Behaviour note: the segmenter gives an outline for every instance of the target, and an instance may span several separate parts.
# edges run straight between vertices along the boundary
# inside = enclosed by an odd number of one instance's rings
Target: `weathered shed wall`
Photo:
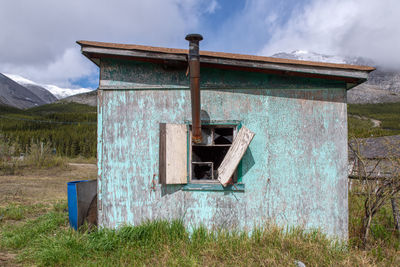
[[[104,227],[116,227],[125,223],[136,225],[148,219],[167,218],[182,218],[188,226],[204,225],[210,228],[216,227],[246,229],[269,222],[287,226],[303,226],[307,228],[320,228],[329,235],[347,238],[348,228],[347,185],[347,137],[346,94],[344,83],[326,80],[278,76],[264,74],[202,68],[201,106],[212,121],[238,120],[256,134],[242,161],[242,180],[245,185],[245,192],[182,191],[180,185],[162,185],[158,184],[159,156],[159,123],[182,123],[191,119],[189,80],[185,75],[186,69],[166,69],[157,64],[102,59],[100,88],[98,96],[98,150],[99,172],[98,190],[99,224]]]

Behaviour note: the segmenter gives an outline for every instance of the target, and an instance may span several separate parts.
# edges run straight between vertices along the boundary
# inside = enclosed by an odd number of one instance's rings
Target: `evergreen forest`
[[[85,157],[96,157],[97,127],[97,113],[96,107],[74,103],[56,103],[24,110],[2,106],[0,106],[0,138],[8,144],[12,149],[12,154],[17,156],[23,153],[29,153],[32,144],[44,144],[51,147],[53,153],[60,156],[74,157],[78,156]]]

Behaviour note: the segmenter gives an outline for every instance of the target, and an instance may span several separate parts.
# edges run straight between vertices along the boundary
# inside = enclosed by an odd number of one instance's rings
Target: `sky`
[[[97,88],[99,76],[97,67],[80,53],[80,47],[76,44],[76,40],[86,40],[181,48],[187,48],[188,44],[184,38],[187,33],[201,33],[204,38],[200,45],[200,49],[207,50],[269,56],[279,52],[290,52],[296,50],[304,50],[331,55],[352,56],[360,56],[372,59],[376,64],[400,70],[400,0],[242,0],[112,0],[70,0],[66,1],[44,0],[0,0],[0,73],[9,73],[19,75],[39,83],[53,84],[65,87],[84,87]]]

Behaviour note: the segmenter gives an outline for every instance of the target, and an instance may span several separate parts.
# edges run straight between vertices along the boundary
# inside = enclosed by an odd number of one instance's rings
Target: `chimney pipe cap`
[[[199,41],[203,40],[203,39],[202,35],[198,34],[188,34],[185,38],[186,40],[191,41]]]

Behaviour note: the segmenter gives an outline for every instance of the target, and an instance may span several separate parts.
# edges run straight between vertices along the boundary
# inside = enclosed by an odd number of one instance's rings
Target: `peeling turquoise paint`
[[[159,123],[184,123],[191,120],[190,93],[187,87],[189,80],[185,74],[186,68],[169,70],[158,64],[106,59],[101,59],[101,79],[112,81],[112,87],[100,89],[98,105],[99,222],[100,226],[113,228],[123,224],[137,225],[146,220],[182,218],[188,227],[202,224],[209,228],[246,229],[272,222],[285,226],[303,226],[307,228],[319,228],[330,235],[346,239],[348,234],[347,183],[347,135],[346,96],[345,83],[337,81],[283,76],[206,68],[201,69],[202,80],[201,107],[213,121],[239,121],[253,132],[255,136],[243,158],[241,168],[243,188],[242,192],[226,191],[203,191],[183,190],[181,185],[167,186],[158,184],[159,154]],[[148,88],[148,84],[159,85],[171,85],[170,88]],[[130,89],[123,85],[135,82],[135,87]],[[147,85],[140,89],[140,83]]]

